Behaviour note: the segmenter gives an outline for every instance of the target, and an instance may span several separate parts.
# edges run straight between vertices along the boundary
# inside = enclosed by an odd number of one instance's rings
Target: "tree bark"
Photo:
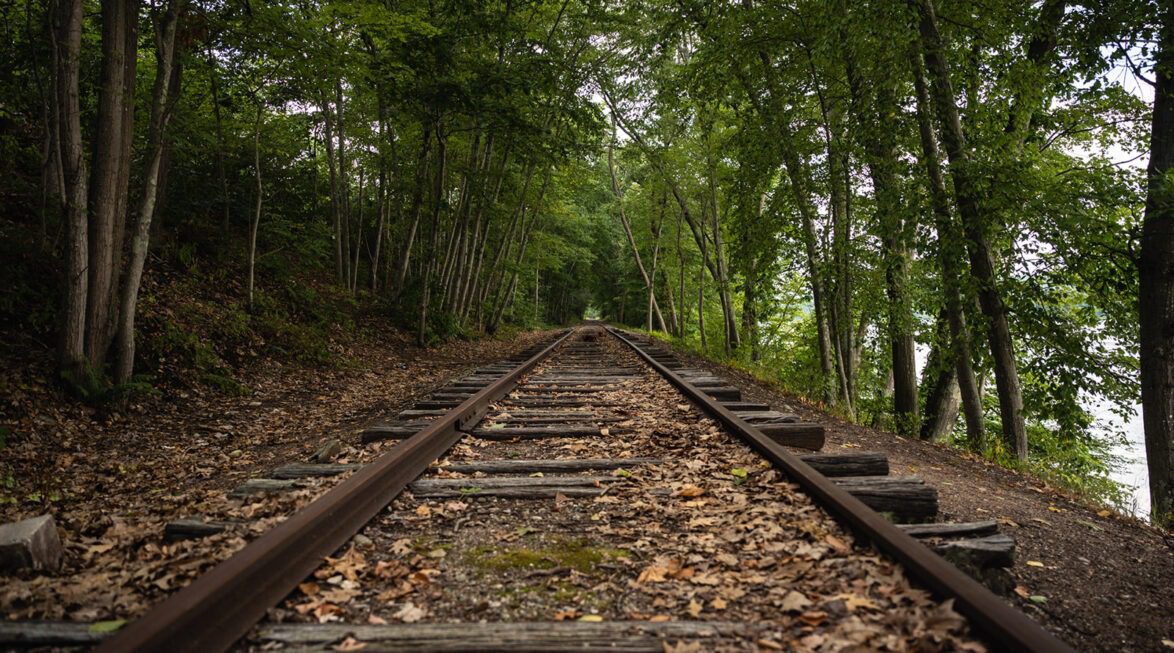
[[[81,37],[83,16],[83,0],[56,0],[53,7],[53,44],[55,107],[54,116],[58,151],[63,173],[63,192],[60,198],[67,228],[67,242],[65,254],[65,287],[59,350],[61,372],[70,381],[76,383],[82,380],[86,372],[85,333],[88,286],[87,278],[88,256],[87,184],[88,178],[82,143],[79,90]]]
[[[129,263],[120,298],[119,325],[117,332],[117,355],[114,379],[120,385],[129,381],[133,372],[135,352],[135,323],[137,299],[148,249],[152,221],[155,211],[166,141],[166,132],[174,105],[173,93],[179,90],[179,68],[175,65],[176,51],[176,34],[182,0],[169,0],[156,24],[156,75],[152,97],[149,141],[149,155],[143,183],[143,189],[133,234]]]
[[[942,173],[936,135],[930,119],[929,99],[921,63],[914,52],[911,58],[916,98],[916,110],[923,161],[926,170],[938,239],[938,259],[942,283],[942,291],[949,332],[950,355],[954,362],[956,378],[966,423],[968,446],[974,451],[981,451],[985,445],[985,428],[981,396],[974,371],[970,331],[966,323],[961,282],[960,260],[963,254],[962,238],[949,207],[949,201]],[[927,400],[926,424],[930,423],[930,405]],[[929,433],[923,428],[921,436],[926,440]]]
[[[256,245],[263,204],[263,190],[262,175],[260,163],[260,133],[263,121],[263,103],[257,98],[258,103],[255,116],[253,145],[255,178],[255,190],[256,194],[253,217],[250,223],[247,263],[247,301],[249,310],[252,310],[254,303],[255,273]]]
[[[1174,161],[1174,8],[1165,2],[1161,15],[1160,38],[1154,73],[1155,79],[1150,158],[1147,168],[1148,184],[1139,263],[1140,289],[1140,357],[1143,418],[1151,499],[1151,518],[1154,524],[1169,528],[1174,526],[1174,331],[1171,327],[1174,322],[1174,184],[1171,179],[1171,168]]]
[[[896,133],[887,123],[887,117],[897,114],[896,96],[891,77],[869,84],[874,90],[874,107],[863,98],[863,80],[859,79],[856,67],[849,62],[848,78],[852,96],[852,107],[862,127],[860,135],[873,188],[880,233],[882,261],[885,273],[887,304],[887,325],[893,383],[893,412],[897,430],[901,435],[914,436],[918,433],[919,406],[914,339],[914,321],[908,283],[910,259],[907,242],[912,225],[911,213],[902,204],[898,168]]]
[[[988,323],[988,340],[994,366],[1005,447],[1021,460],[1026,460],[1029,451],[1023,413],[1023,398],[1014,355],[1012,338],[1006,311],[997,283],[993,253],[988,238],[986,220],[972,174],[970,156],[949,77],[949,67],[938,28],[933,0],[914,0],[920,12],[920,32],[924,59],[931,77],[932,97],[937,113],[954,183],[956,202],[962,220],[972,274],[978,286],[979,303]]]
[[[395,278],[393,298],[398,298],[403,292],[410,264],[412,248],[417,234],[427,176],[426,172],[431,144],[431,126],[425,126],[422,131],[420,152],[417,158],[415,176],[415,182],[409,210],[409,222],[402,246]]]
[[[137,0],[104,0],[101,4],[102,30],[102,59],[96,130],[93,145],[89,206],[90,213],[87,305],[85,323],[85,351],[90,365],[97,370],[103,366],[112,338],[114,312],[112,307],[121,261],[121,252],[116,249],[121,240],[118,228],[123,221],[119,214],[125,200],[129,178],[130,139],[132,135],[134,103],[133,94],[136,59],[135,38],[137,31]]]
[[[666,331],[664,319],[656,301],[654,284],[643,264],[634,235],[623,204],[623,196],[619,187],[614,160],[615,125],[613,120],[613,137],[608,147],[608,163],[612,190],[617,202],[620,220],[628,241],[632,249],[636,265],[640,273],[649,297],[650,312],[648,318],[648,323],[651,331],[652,319],[652,313],[654,312],[661,330]]]

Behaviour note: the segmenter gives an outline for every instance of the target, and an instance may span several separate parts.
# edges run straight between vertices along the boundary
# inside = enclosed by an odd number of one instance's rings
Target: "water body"
[[[1119,428],[1127,435],[1128,443],[1114,448],[1113,453],[1124,458],[1124,463],[1110,474],[1112,478],[1130,488],[1133,501],[1132,509],[1134,515],[1147,520],[1150,512],[1150,495],[1146,462],[1143,427],[1140,404],[1135,406],[1135,414],[1123,423],[1120,417],[1114,414],[1102,403],[1090,405],[1089,409],[1100,421]]]

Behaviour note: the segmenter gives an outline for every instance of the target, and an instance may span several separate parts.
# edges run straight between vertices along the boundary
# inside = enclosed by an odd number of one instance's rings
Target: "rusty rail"
[[[517,384],[518,379],[545,358],[574,331],[570,329],[557,340],[408,439],[401,442],[277,526],[160,603],[96,648],[101,652],[129,651],[204,652],[226,650],[321,564],[323,558],[336,551],[397,496],[402,489],[462,438],[460,430],[482,419],[491,404],[508,394]]]
[[[906,567],[914,577],[941,599],[954,599],[957,610],[969,619],[972,625],[1002,651],[1075,653],[1073,649],[928,548],[903,532],[882,516],[839,487],[757,429],[658,362],[615,328],[608,326],[608,332],[626,344],[649,365],[703,410],[730,430],[779,468],[831,513]]]

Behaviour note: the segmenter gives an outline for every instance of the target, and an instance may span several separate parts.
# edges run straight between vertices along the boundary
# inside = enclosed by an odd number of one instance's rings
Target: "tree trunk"
[[[352,274],[350,222],[351,218],[349,175],[350,164],[347,155],[347,150],[345,128],[345,105],[341,78],[336,78],[335,82],[337,123],[336,128],[338,142],[337,147],[338,180],[339,188],[339,222],[341,229],[339,236],[342,247],[342,272],[341,283],[347,288]]]
[[[1166,2],[1161,15],[1160,38],[1154,73],[1155,81],[1147,196],[1139,262],[1140,288],[1140,356],[1143,417],[1151,499],[1151,518],[1154,524],[1169,528],[1174,526],[1174,331],[1170,326],[1174,321],[1174,187],[1171,181],[1171,168],[1174,162],[1174,9]]]
[[[230,217],[231,213],[225,162],[225,141],[220,106],[221,101],[220,97],[218,76],[216,66],[216,59],[209,46],[208,54],[209,71],[212,101],[217,143],[216,154],[216,168],[221,192],[222,210],[222,230],[224,237],[228,238],[230,230]]]
[[[612,189],[616,199],[621,223],[629,243],[632,248],[636,265],[642,277],[649,299],[650,311],[648,319],[650,331],[652,322],[652,313],[654,312],[661,330],[666,331],[664,319],[655,298],[655,290],[653,282],[643,265],[637,244],[623,204],[623,196],[620,190],[615,169],[614,160],[615,125],[613,120],[613,138],[608,147],[608,163]]]
[[[122,239],[117,230],[122,221],[119,212],[125,200],[129,178],[130,135],[126,131],[133,131],[134,81],[136,60],[135,35],[137,31],[137,0],[104,0],[101,4],[102,30],[102,60],[96,131],[94,135],[89,204],[90,212],[87,308],[85,322],[85,352],[90,365],[99,370],[104,364],[113,329],[113,302],[122,253],[115,250]]]
[[[963,225],[972,274],[976,281],[980,306],[988,322],[988,340],[993,360],[1005,446],[1020,460],[1027,460],[1028,445],[1023,413],[1023,398],[1014,355],[1012,338],[1005,307],[997,284],[993,254],[988,238],[986,220],[972,174],[970,157],[949,77],[949,68],[937,24],[933,0],[916,0],[921,16],[919,27],[925,61],[932,81],[932,99],[937,111],[955,188],[956,202]]]
[[[88,255],[87,180],[86,160],[83,153],[79,98],[80,52],[83,15],[83,0],[56,0],[52,26],[55,100],[54,116],[59,160],[63,171],[63,192],[60,198],[67,228],[67,241],[65,257],[65,287],[59,350],[61,371],[70,381],[76,383],[82,380],[86,372],[85,333],[88,286],[87,279]]]
[[[447,171],[447,141],[440,122],[438,119],[435,125],[437,145],[435,157],[436,163],[433,167],[433,189],[431,201],[431,224],[428,250],[424,263],[423,282],[419,306],[417,337],[417,346],[424,347],[427,343],[427,326],[434,262],[438,243],[444,184]]]
[[[156,49],[157,65],[152,99],[149,138],[149,156],[144,177],[142,195],[134,228],[130,259],[120,298],[119,325],[117,332],[117,357],[114,380],[121,385],[129,381],[133,372],[135,352],[135,323],[137,299],[148,249],[151,225],[155,210],[166,140],[166,132],[174,105],[173,89],[179,93],[178,68],[175,64],[176,50],[176,33],[182,0],[169,0],[156,24]]]
[[[412,250],[418,228],[422,205],[424,189],[427,178],[426,170],[431,144],[431,127],[425,126],[422,132],[420,153],[417,158],[414,187],[409,210],[409,219],[408,230],[404,237],[395,279],[393,298],[398,298],[403,291],[409,268]]]
[[[323,98],[320,103],[324,119],[326,152],[327,157],[332,218],[332,224],[334,236],[335,264],[336,279],[339,284],[343,284],[345,280],[343,231],[341,222],[342,218],[341,196],[336,161],[334,139],[334,125],[329,101]]]
[[[263,190],[260,151],[260,135],[263,119],[263,112],[264,106],[259,97],[254,124],[254,137],[253,141],[255,178],[255,197],[254,214],[250,224],[247,264],[247,301],[249,310],[253,310],[254,302],[255,276],[256,244],[263,203]]]
[[[944,307],[940,310],[935,326],[935,336],[923,374],[922,386],[924,390],[925,400],[924,416],[921,421],[919,436],[921,440],[932,441],[941,440],[952,431],[957,418],[960,397],[957,379],[957,369],[952,360],[953,354],[949,324],[948,310]]]
[[[970,334],[965,318],[961,278],[962,237],[949,207],[949,201],[941,169],[937,140],[929,115],[929,98],[920,61],[915,52],[911,58],[916,98],[916,111],[924,166],[926,170],[938,239],[938,255],[944,303],[949,332],[950,355],[955,364],[956,378],[966,423],[968,447],[973,451],[981,451],[985,446],[985,430],[982,401],[973,367],[973,357]],[[926,422],[930,422],[929,405],[927,401]],[[923,427],[922,440],[927,434]]]

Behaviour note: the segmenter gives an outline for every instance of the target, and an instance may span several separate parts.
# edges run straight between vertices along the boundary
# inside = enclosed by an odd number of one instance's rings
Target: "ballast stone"
[[[63,547],[52,515],[46,514],[40,516],[16,522],[0,525],[0,570],[11,572],[30,567],[37,570],[56,570],[60,565],[63,554]]]

